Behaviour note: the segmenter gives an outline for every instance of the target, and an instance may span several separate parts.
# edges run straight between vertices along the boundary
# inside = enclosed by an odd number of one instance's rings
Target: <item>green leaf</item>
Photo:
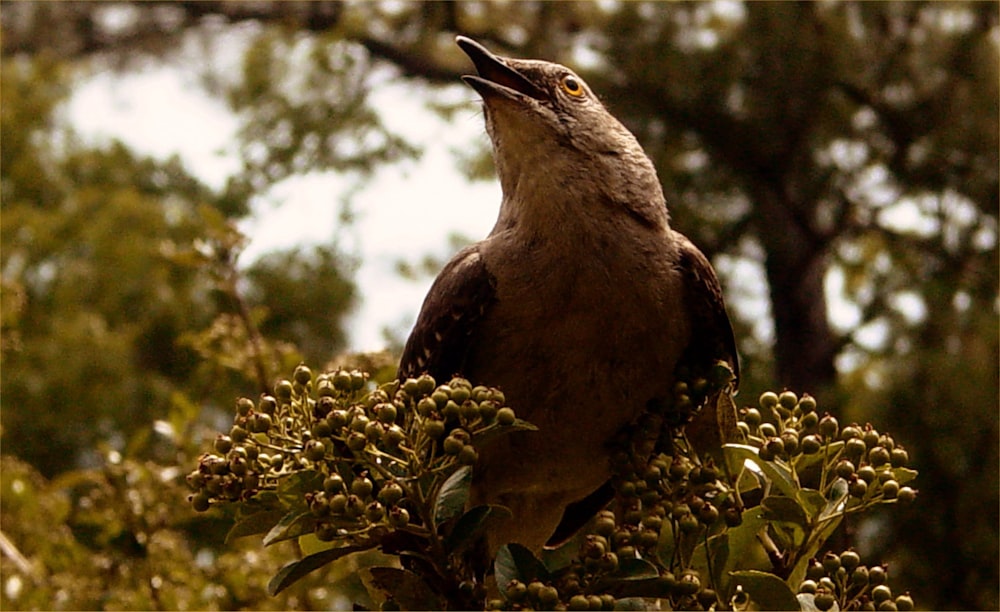
[[[455,472],[443,483],[435,501],[434,514],[434,522],[436,526],[462,513],[469,497],[469,492],[471,484],[472,470],[470,466],[465,466],[460,468]]]
[[[275,525],[279,523],[286,512],[279,510],[271,510],[254,513],[235,523],[226,536],[225,542],[228,544],[237,538],[269,532]]]
[[[492,526],[504,520],[509,520],[513,515],[507,507],[496,505],[484,505],[475,507],[462,515],[444,541],[446,551],[451,554],[460,553],[477,539]]]
[[[526,583],[537,578],[544,581],[549,579],[549,573],[541,561],[537,559],[529,549],[522,545],[515,543],[511,543],[500,547],[498,551],[494,562],[496,581],[501,590],[511,581],[516,579]]]
[[[479,447],[501,436],[518,431],[538,431],[538,427],[527,421],[517,417],[512,425],[504,426],[496,424],[490,426],[472,435],[472,439],[476,446]]]
[[[801,489],[797,497],[810,521],[814,520],[822,510],[826,507],[827,501],[826,497],[820,492],[814,489]]]
[[[675,554],[676,544],[674,526],[674,521],[668,519],[662,521],[658,541],[656,553],[657,558],[664,567],[670,568],[673,564]]]
[[[750,569],[758,569],[763,570],[770,567],[770,563],[757,536],[767,525],[764,508],[757,506],[743,512],[741,524],[728,530],[728,543],[729,553],[720,574],[727,576],[734,571]]]
[[[352,553],[369,549],[372,546],[348,546],[327,550],[289,563],[282,567],[268,583],[267,590],[269,595],[274,596],[309,573],[340,558]]]
[[[305,493],[321,490],[324,477],[322,473],[315,470],[302,470],[289,475],[280,482],[277,489],[278,498],[285,508],[296,509],[307,509],[305,498]]]
[[[722,571],[728,561],[729,553],[729,537],[727,531],[708,538],[707,542],[700,543],[695,549],[691,559],[691,567],[706,576],[710,576],[714,590],[725,592],[729,576]]]
[[[796,611],[800,610],[799,602],[787,584],[775,575],[767,572],[751,570],[732,572],[732,584],[741,586],[760,610],[785,611]]]
[[[278,523],[271,528],[263,540],[263,545],[268,546],[277,542],[298,537],[308,533],[312,533],[315,527],[315,517],[308,511],[293,510],[285,515]]]
[[[428,585],[421,577],[407,570],[389,567],[372,567],[361,570],[362,581],[368,589],[376,603],[381,604],[388,599],[394,600],[402,610],[443,610],[447,602]]]
[[[728,444],[723,447],[724,456],[730,469],[730,473],[739,474],[744,468],[745,461],[749,460],[759,467],[767,477],[772,485],[778,488],[781,493],[788,497],[794,498],[799,486],[794,474],[788,466],[782,462],[774,461],[765,461],[759,457],[757,448],[749,445],[733,444]]]
[[[901,485],[904,485],[912,481],[917,477],[918,473],[916,470],[904,467],[899,467],[897,468],[892,468],[892,472],[896,481]]]
[[[774,521],[792,523],[806,528],[810,524],[806,512],[797,500],[789,497],[772,495],[762,499],[761,506],[766,510],[764,518],[770,521]]]

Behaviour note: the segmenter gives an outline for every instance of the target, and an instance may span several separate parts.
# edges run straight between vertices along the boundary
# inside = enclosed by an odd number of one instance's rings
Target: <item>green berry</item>
[[[890,462],[890,453],[885,447],[877,446],[869,450],[868,461],[872,466],[877,468],[887,464]]]
[[[326,493],[332,494],[344,491],[344,479],[338,474],[332,474],[325,478],[323,484],[323,488]]]
[[[752,427],[758,426],[762,421],[762,417],[760,412],[757,408],[747,407],[743,415],[743,419],[746,423]]]
[[[890,453],[890,462],[893,468],[905,467],[909,461],[909,457],[907,451],[900,447],[896,447]]]
[[[280,380],[275,386],[274,391],[274,395],[280,400],[284,402],[289,402],[292,396],[293,388],[291,381],[285,380]]]
[[[237,400],[236,406],[237,408],[237,414],[240,416],[246,416],[254,407],[254,403],[248,398],[242,397]]]
[[[814,435],[808,435],[801,439],[800,444],[802,453],[806,455],[814,454],[819,452],[821,448],[821,444],[818,438]]]
[[[392,424],[396,421],[397,415],[397,409],[392,403],[381,403],[376,406],[376,413],[378,421],[379,421],[385,424]]]
[[[908,592],[904,594],[896,597],[895,602],[897,610],[904,612],[908,612],[914,609],[914,604],[913,600],[910,596]]]
[[[398,483],[392,482],[385,484],[379,492],[378,499],[387,506],[393,506],[402,499],[404,492],[402,488]]]
[[[478,454],[474,446],[470,445],[465,445],[458,454],[457,459],[460,464],[465,465],[474,465],[478,458]]]
[[[790,411],[795,408],[799,401],[797,395],[793,392],[785,389],[778,398],[778,405],[788,411]]]
[[[409,522],[410,518],[407,509],[396,506],[390,510],[388,517],[388,522],[392,527],[397,528],[405,527]]]
[[[914,501],[916,496],[916,491],[910,487],[904,486],[899,489],[897,496],[898,501],[902,503],[910,503]]]
[[[816,608],[823,612],[830,609],[836,602],[835,598],[830,592],[818,592],[814,597],[814,604]]]
[[[817,585],[815,581],[807,579],[802,582],[799,588],[799,593],[808,594],[815,594],[817,590]]]
[[[821,418],[818,425],[820,434],[828,438],[836,438],[839,430],[839,425],[837,419],[828,414]]]
[[[355,478],[351,484],[351,492],[355,495],[362,499],[367,499],[371,494],[373,490],[373,484],[371,480],[363,476]]]
[[[379,521],[384,517],[385,513],[384,507],[377,501],[373,501],[365,508],[365,516],[367,520],[374,523]]]
[[[815,398],[814,398],[808,394],[803,394],[802,398],[799,399],[798,406],[802,413],[807,414],[814,412],[816,410],[817,404]]]
[[[777,394],[771,391],[768,391],[761,394],[759,398],[759,404],[762,409],[766,411],[770,411],[779,404],[779,398]]]
[[[267,395],[262,395],[258,403],[257,411],[266,414],[273,415],[277,408],[277,401],[273,396]]]
[[[294,381],[303,386],[308,384],[312,379],[312,373],[310,369],[302,363],[295,368],[293,375]]]
[[[504,593],[507,599],[516,603],[522,601],[527,594],[528,589],[526,584],[525,584],[519,580],[514,579],[509,582]]]
[[[872,588],[871,595],[876,604],[880,604],[881,602],[890,600],[892,597],[891,589],[885,584],[880,584]]]
[[[200,491],[195,493],[189,498],[193,509],[197,512],[206,512],[210,507],[210,495],[204,491]]]
[[[216,437],[214,445],[216,451],[222,454],[228,453],[233,446],[233,439],[229,436],[221,434]]]
[[[856,469],[853,463],[848,460],[840,460],[835,467],[835,473],[837,476],[846,480],[851,478],[850,477],[854,474]]]
[[[834,574],[841,566],[841,562],[840,557],[836,554],[831,552],[827,552],[822,559],[821,564],[827,574]]]
[[[840,555],[840,560],[842,567],[844,567],[846,571],[853,572],[860,564],[860,557],[858,553],[852,550],[847,550]]]
[[[502,426],[509,426],[514,424],[516,417],[513,409],[506,407],[498,409],[497,416],[497,422]]]
[[[889,500],[896,499],[900,488],[898,482],[894,480],[888,480],[882,484],[882,493],[884,498]]]

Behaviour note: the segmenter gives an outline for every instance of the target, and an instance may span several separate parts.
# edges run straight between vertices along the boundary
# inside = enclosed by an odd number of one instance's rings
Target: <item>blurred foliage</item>
[[[743,393],[752,398],[774,381],[810,391],[857,422],[874,421],[906,440],[925,495],[919,511],[849,527],[866,536],[867,556],[889,559],[901,583],[918,586],[917,600],[933,608],[995,609],[998,604],[998,278],[998,3],[991,2],[644,3],[469,2],[3,3],[0,84],[0,312],[4,451],[50,476],[84,465],[104,465],[103,440],[120,451],[158,417],[183,404],[216,409],[305,358],[321,363],[345,348],[341,319],[356,299],[349,280],[358,262],[335,247],[283,253],[240,267],[231,222],[249,213],[271,187],[290,176],[334,170],[364,181],[372,167],[417,154],[416,147],[386,129],[367,97],[380,82],[400,77],[450,84],[471,67],[452,41],[456,32],[475,37],[500,53],[552,59],[575,67],[639,138],[659,168],[675,225],[712,256],[724,283],[744,362]],[[59,106],[82,79],[101,70],[137,71],[152,63],[197,72],[209,91],[238,113],[240,169],[219,193],[199,184],[179,161],[145,159],[118,143],[84,144],[60,121]],[[484,156],[464,151],[458,163],[482,177]]]

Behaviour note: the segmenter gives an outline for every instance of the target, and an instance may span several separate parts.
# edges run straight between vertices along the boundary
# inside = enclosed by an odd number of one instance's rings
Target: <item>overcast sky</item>
[[[494,223],[501,198],[496,181],[469,183],[457,169],[452,150],[484,144],[486,138],[477,96],[459,84],[441,93],[453,101],[468,100],[467,109],[447,121],[422,106],[426,98],[414,84],[402,82],[383,85],[372,94],[375,107],[392,111],[381,113],[388,128],[424,149],[421,159],[387,166],[377,171],[363,189],[351,197],[358,219],[352,227],[338,229],[337,217],[342,199],[349,194],[353,180],[329,174],[299,177],[283,182],[255,203],[255,215],[239,226],[252,239],[240,262],[245,264],[269,250],[336,240],[346,250],[359,256],[361,263],[356,279],[362,299],[348,327],[352,350],[376,350],[384,345],[382,329],[389,327],[407,333],[432,279],[404,280],[395,271],[395,263],[401,259],[415,262],[427,254],[449,258],[448,235],[455,233],[475,240],[486,235]],[[234,137],[238,122],[223,104],[206,96],[190,76],[171,66],[123,76],[102,74],[88,80],[76,89],[67,107],[67,120],[86,140],[98,142],[117,137],[138,152],[162,158],[177,154],[191,173],[215,189],[240,167]]]

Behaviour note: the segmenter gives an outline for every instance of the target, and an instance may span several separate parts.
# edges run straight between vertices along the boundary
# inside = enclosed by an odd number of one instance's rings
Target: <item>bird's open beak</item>
[[[505,63],[504,59],[493,54],[483,46],[473,40],[463,36],[457,36],[456,41],[457,45],[468,55],[473,62],[480,76],[464,75],[463,80],[484,96],[501,94],[506,97],[517,97],[518,93],[536,99],[544,99],[544,94],[541,90],[522,74]]]

